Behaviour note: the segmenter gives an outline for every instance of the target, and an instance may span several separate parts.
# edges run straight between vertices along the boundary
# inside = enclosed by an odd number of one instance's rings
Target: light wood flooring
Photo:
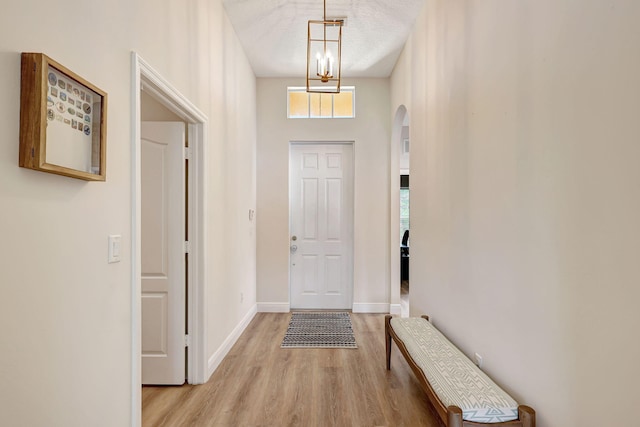
[[[290,318],[290,314],[258,313],[232,349],[206,384],[194,386],[165,387],[145,386],[142,391],[143,427],[158,426],[338,426],[409,426],[442,427],[438,419],[410,369],[395,345],[392,350],[391,372],[385,368],[384,315],[372,314],[351,314],[358,349],[281,349],[280,345]]]

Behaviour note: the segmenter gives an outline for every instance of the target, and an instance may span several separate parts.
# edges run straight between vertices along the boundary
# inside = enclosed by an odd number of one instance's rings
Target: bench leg
[[[522,423],[523,427],[535,427],[536,424],[535,419],[535,411],[530,407],[525,405],[521,405],[518,407],[519,419]]]
[[[391,341],[392,339],[390,331],[390,321],[392,317],[391,315],[386,315],[385,318],[385,333],[386,355],[386,364],[387,370],[390,370],[391,348]]]
[[[457,406],[448,406],[447,409],[447,427],[463,427],[463,419],[462,417],[463,413],[461,409]]]

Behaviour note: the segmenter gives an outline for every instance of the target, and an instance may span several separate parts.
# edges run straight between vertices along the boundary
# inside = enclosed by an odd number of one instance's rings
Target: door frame
[[[207,190],[206,140],[208,129],[208,118],[134,51],[131,55],[132,75],[131,163],[131,345],[131,390],[132,396],[131,425],[136,427],[141,425],[141,236],[141,149],[140,145],[141,101],[140,91],[144,91],[187,123],[190,152],[188,188],[188,238],[190,243],[189,260],[187,271],[187,318],[190,343],[187,349],[187,382],[191,384],[199,384],[207,381],[207,320],[206,287],[208,272],[206,261],[206,247],[204,238],[207,234],[206,218],[207,206],[205,195]]]
[[[288,232],[291,237],[291,166],[291,154],[293,146],[334,145],[350,145],[352,149],[351,170],[352,197],[351,204],[352,208],[351,217],[351,230],[352,236],[351,240],[352,244],[350,257],[351,259],[350,290],[350,302],[351,310],[353,310],[355,286],[355,210],[356,188],[356,172],[355,168],[356,162],[356,145],[354,140],[333,140],[329,141],[317,140],[310,141],[296,140],[289,141],[288,160]],[[289,306],[291,309],[291,294],[292,290],[291,281],[291,254],[289,250],[288,263]]]

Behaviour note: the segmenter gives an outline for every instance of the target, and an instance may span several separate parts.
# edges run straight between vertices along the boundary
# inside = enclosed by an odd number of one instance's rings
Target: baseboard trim
[[[352,313],[390,313],[390,304],[386,303],[354,303],[352,309]]]
[[[289,313],[290,309],[290,305],[287,301],[287,303],[257,303],[257,312],[264,313]]]
[[[396,315],[400,316],[402,313],[402,305],[400,304],[390,304],[389,313],[392,315]]]
[[[352,312],[357,313],[389,313],[392,308],[391,314],[395,314],[399,315],[401,312],[400,304],[376,303],[354,303],[352,307]],[[257,312],[262,313],[290,313],[290,303],[257,303]]]
[[[213,354],[208,360],[208,366],[207,381],[218,367],[224,358],[229,352],[240,336],[244,331],[256,314],[257,312],[257,305],[254,305],[217,350]]]

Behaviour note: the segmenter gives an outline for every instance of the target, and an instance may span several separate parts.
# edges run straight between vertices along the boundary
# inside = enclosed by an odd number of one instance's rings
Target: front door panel
[[[353,150],[352,144],[292,144],[290,163],[290,273],[291,307],[295,309],[350,309],[352,304],[353,246]]]

